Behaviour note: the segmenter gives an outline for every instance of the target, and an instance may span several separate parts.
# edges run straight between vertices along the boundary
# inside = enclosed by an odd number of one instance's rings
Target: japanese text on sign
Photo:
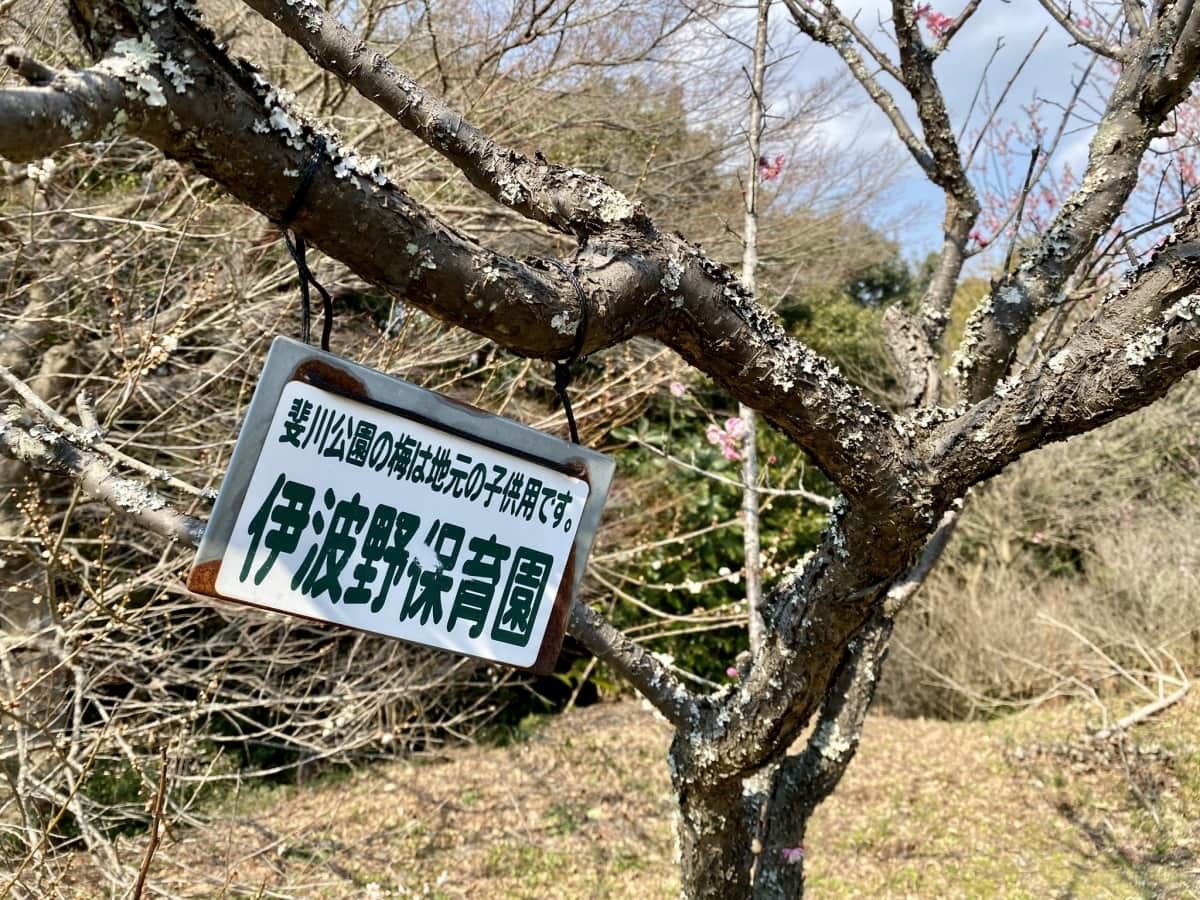
[[[557,470],[293,380],[284,388],[225,553],[216,588],[223,596],[518,665],[533,665],[564,573],[589,486]]]

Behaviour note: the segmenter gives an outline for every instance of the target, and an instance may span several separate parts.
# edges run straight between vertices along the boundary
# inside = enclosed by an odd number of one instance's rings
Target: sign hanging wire
[[[554,390],[563,407],[572,443],[579,444],[579,435],[568,391],[569,385],[572,377],[571,366],[580,357],[586,336],[590,312],[587,298],[573,270],[557,258],[549,261],[562,271],[576,291],[580,312],[580,317],[576,329],[575,339],[570,354],[554,363]]]
[[[318,135],[316,148],[302,172],[295,192],[279,223],[280,229],[290,254],[295,262],[300,282],[301,304],[301,337],[305,344],[311,343],[311,310],[310,287],[315,287],[321,297],[323,321],[320,345],[321,350],[328,352],[332,330],[333,306],[331,295],[314,277],[307,263],[307,249],[305,239],[299,234],[289,235],[289,228],[303,204],[305,196],[319,166],[326,147],[324,136]]]

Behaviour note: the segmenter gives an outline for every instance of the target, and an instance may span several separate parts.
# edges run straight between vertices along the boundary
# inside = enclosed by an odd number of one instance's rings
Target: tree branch
[[[684,730],[690,727],[694,720],[697,708],[696,699],[664,663],[652,654],[625,636],[582,600],[576,600],[572,607],[568,627],[569,633],[578,639],[599,659],[605,662],[639,691],[678,729]]]
[[[454,164],[477,187],[498,202],[560,231],[584,237],[627,219],[645,217],[643,212],[604,180],[567,167],[532,159],[491,139],[436,95],[421,88],[411,75],[397,70],[383,55],[371,50],[314,0],[245,0],[246,4],[277,26],[285,35],[302,47],[317,65],[336,74],[407,129]]]
[[[893,0],[893,21],[901,63],[902,81],[916,106],[925,141],[932,155],[932,165],[926,170],[929,178],[945,194],[945,210],[943,220],[943,245],[933,277],[919,305],[920,323],[931,346],[935,347],[939,344],[948,319],[949,308],[966,256],[966,245],[980,213],[980,204],[967,174],[942,91],[932,68],[937,54],[926,46],[921,36],[913,4],[907,0]],[[963,22],[974,10],[969,5],[963,14]]]
[[[1039,0],[1039,2],[1051,17],[1080,45],[1103,57],[1122,62],[1127,56],[1127,48],[1115,43],[1106,43],[1085,31],[1070,15],[1070,9],[1064,10],[1052,0]]]
[[[141,483],[119,476],[97,456],[76,446],[59,433],[44,425],[23,420],[19,408],[0,415],[0,452],[34,469],[64,475],[77,482],[85,495],[103,503],[155,533],[188,546],[197,546],[203,534],[205,522],[174,509],[164,498]]]
[[[463,326],[523,355],[559,359],[572,351],[583,312],[572,282],[551,260],[516,260],[492,251],[442,221],[387,180],[376,161],[361,161],[330,132],[305,120],[258,75],[228,58],[207,32],[174,8],[142,19],[137,37],[120,32],[106,38],[121,58],[126,85],[136,86],[130,105],[139,107],[132,132],[218,183],[249,206],[280,223],[296,197],[300,172],[312,167],[312,178],[289,227],[366,279],[439,318]],[[643,219],[613,221],[606,230],[590,236],[572,263],[590,313],[582,345],[584,355],[641,335],[658,338],[764,416],[805,449],[848,498],[874,506],[891,504],[888,493],[902,490],[898,465],[904,461],[889,414],[866,399],[835,367],[785,334],[731,272],[679,237],[663,234]],[[114,19],[94,12],[83,20],[111,23]],[[103,48],[104,36],[95,32],[88,40]]]
[[[75,72],[56,72],[36,62],[21,48],[11,47],[4,52],[4,63],[38,87],[0,89],[0,155],[13,161],[23,162],[47,157],[68,144],[101,139],[113,131],[128,108],[125,84],[112,73],[113,61],[108,59],[92,69]]]
[[[1151,403],[1200,364],[1200,212],[1194,207],[1155,255],[1101,302],[1091,316],[1077,327],[1059,352],[1007,383],[995,395],[941,429],[930,455],[930,462],[948,475],[950,491],[978,482],[1034,448],[1087,431]]]
[[[103,503],[154,533],[187,546],[198,546],[207,523],[176,509],[165,498],[142,483],[118,475],[100,457],[76,445],[64,435],[43,424],[28,421],[17,407],[0,417],[0,453],[35,469],[65,476],[78,483],[85,496]],[[570,611],[569,632],[646,696],[675,727],[685,727],[695,714],[695,698],[666,666],[644,648],[625,637],[592,608],[577,600]]]
[[[1189,3],[1169,3],[1130,51],[1090,146],[1088,162],[1080,187],[1062,204],[1052,223],[1037,240],[1021,252],[1018,268],[1002,277],[969,319],[953,366],[962,393],[971,403],[985,399],[1011,366],[1018,344],[1036,317],[1059,301],[1064,284],[1117,219],[1137,181],[1140,161],[1168,115],[1185,98],[1200,67],[1200,12]]]
[[[874,697],[896,615],[919,588],[940,557],[956,527],[962,506],[961,500],[948,509],[911,570],[892,585],[884,599],[848,647],[844,657],[828,687],[826,697],[812,735],[802,753],[787,757],[773,774],[760,838],[763,849],[756,872],[756,884],[766,887],[779,880],[780,872],[795,863],[785,858],[781,851],[802,844],[805,826],[813,810],[836,788],[855,754],[860,741],[865,718]]]
[[[850,38],[855,33],[834,7],[828,7],[823,17],[815,19],[815,13],[801,5],[800,0],[784,0],[796,26],[810,38],[835,50],[842,58],[850,72],[889,121],[901,141],[921,169],[929,173],[933,165],[933,159],[928,149],[907,123],[894,98],[868,69]],[[888,60],[888,72],[899,78],[899,70]],[[874,48],[868,43],[866,48]]]

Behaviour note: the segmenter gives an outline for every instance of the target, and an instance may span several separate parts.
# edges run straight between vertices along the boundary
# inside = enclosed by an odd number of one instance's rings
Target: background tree
[[[886,323],[906,402],[898,408],[881,402],[767,316],[729,268],[656,223],[646,208],[598,176],[521,152],[501,140],[524,123],[511,115],[490,135],[417,79],[376,53],[317,3],[247,2],[329,73],[328,96],[345,98],[348,84],[396,120],[501,207],[559,236],[585,296],[544,255],[519,257],[437,217],[432,203],[388,179],[379,160],[365,159],[227,50],[188,2],[141,5],[73,0],[77,34],[95,62],[90,68],[56,71],[15,49],[5,59],[31,86],[0,89],[0,153],[10,160],[40,160],[69,143],[103,140],[120,128],[189,167],[277,225],[287,225],[367,282],[431,315],[458,324],[521,356],[550,360],[568,354],[576,335],[552,323],[589,321],[583,349],[593,355],[644,337],[669,347],[805,451],[841,495],[817,549],[778,579],[763,601],[764,637],[738,683],[709,693],[693,692],[659,659],[624,637],[586,603],[572,609],[571,633],[645,695],[677,729],[669,763],[679,800],[683,884],[688,896],[793,896],[803,887],[803,834],[811,811],[833,790],[853,755],[895,617],[940,553],[966,492],[1037,447],[1093,429],[1157,399],[1200,363],[1197,220],[1182,203],[1165,240],[1135,258],[1120,284],[1102,295],[1093,262],[1114,257],[1107,239],[1131,204],[1144,158],[1186,99],[1200,61],[1200,15],[1187,3],[1110,7],[1098,30],[1048,3],[1049,14],[1076,40],[1115,65],[1084,172],[1035,231],[1023,216],[1034,187],[1049,170],[1035,153],[1003,223],[1023,231],[964,327],[949,385],[935,365],[966,257],[979,246],[980,199],[970,177],[973,150],[961,148],[932,65],[980,6],[972,1],[956,19],[897,1],[886,26],[895,39],[896,57],[886,52],[836,7],[784,2],[800,31],[832,47],[893,124],[905,149],[946,197],[943,246],[914,316],[893,304]],[[10,378],[25,407],[6,414],[0,447],[25,464],[73,475],[82,494],[181,542],[193,542],[203,524],[109,466],[133,466],[128,453],[87,438],[99,423],[85,403],[77,426]],[[559,34],[583,6],[554,4],[482,27],[514,36],[499,56],[456,47],[484,73],[508,52],[525,59],[534,36]],[[591,11],[637,35],[646,15],[617,4]],[[287,223],[300,171],[316,167],[300,211]],[[677,30],[660,15],[649,30],[651,50]],[[911,125],[882,77],[908,96],[915,120]],[[165,349],[159,341],[137,367],[155,363]],[[462,87],[463,109],[486,102]],[[443,75],[439,90],[454,97],[454,83]],[[597,64],[617,51],[600,43]]]

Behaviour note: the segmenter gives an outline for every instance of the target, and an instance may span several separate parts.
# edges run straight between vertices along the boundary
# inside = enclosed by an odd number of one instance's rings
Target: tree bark
[[[744,798],[741,779],[736,778],[717,783],[686,783],[678,785],[679,813],[676,827],[680,850],[681,895],[689,900],[741,900],[752,896],[751,874],[754,863],[753,843],[757,825],[755,818],[756,808]]]

